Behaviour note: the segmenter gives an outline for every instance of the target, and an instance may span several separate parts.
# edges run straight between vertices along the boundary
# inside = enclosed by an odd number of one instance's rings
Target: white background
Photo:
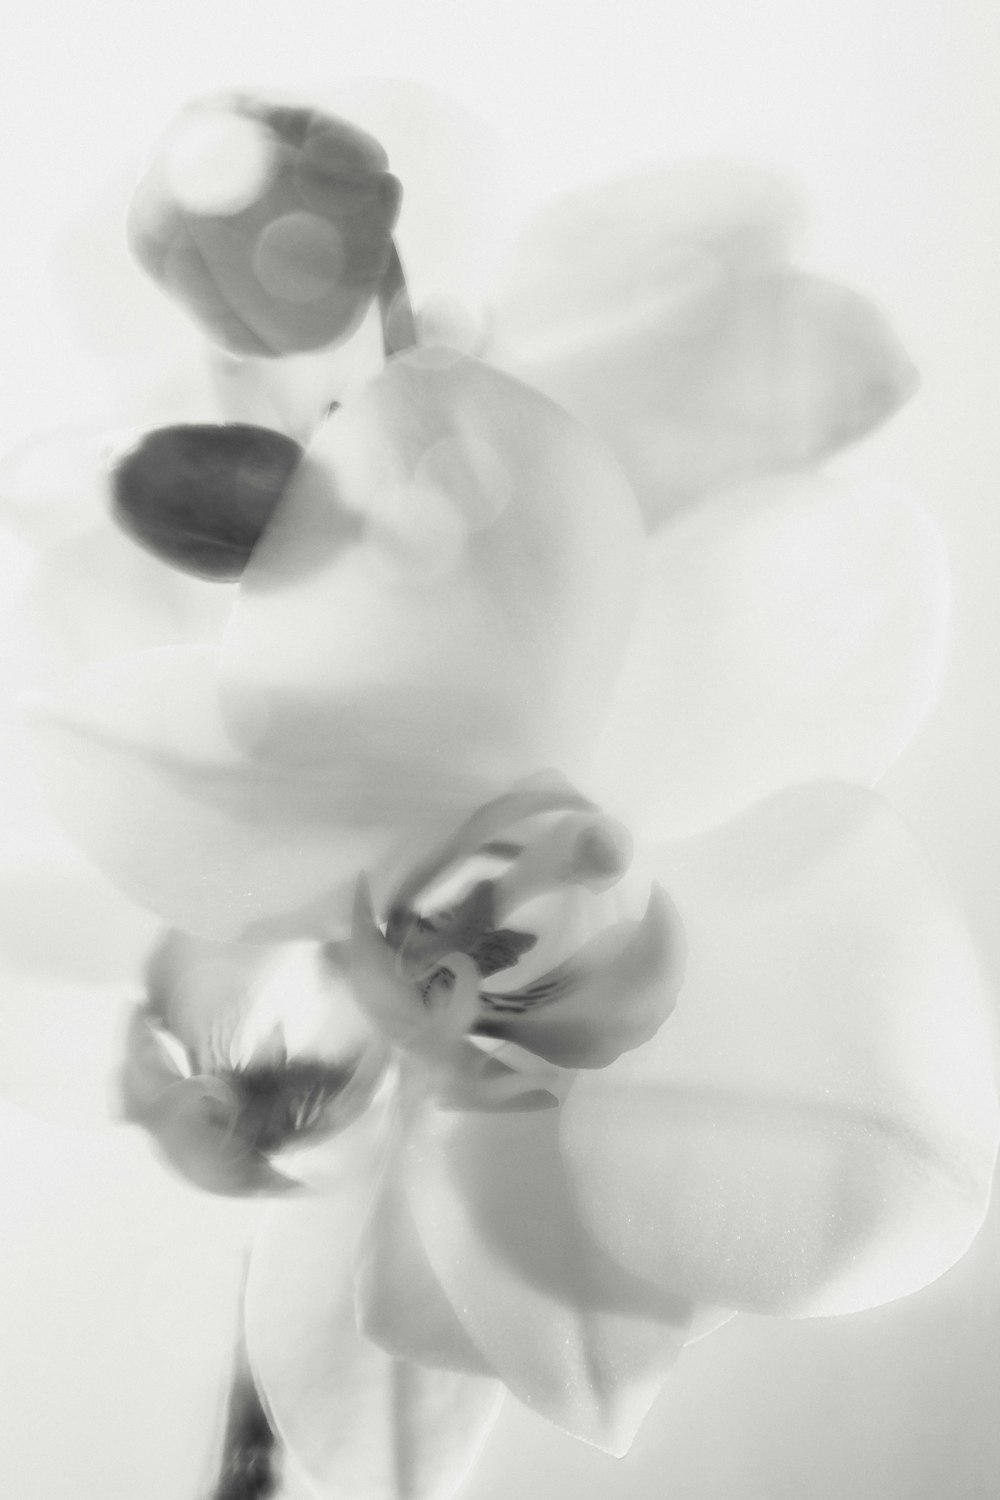
[[[996,281],[1000,231],[1000,10],[989,0],[673,0],[328,0],[324,1],[98,0],[80,6],[43,1],[7,25],[2,120],[3,285],[0,289],[0,444],[87,406],[87,354],[68,330],[65,292],[54,291],[53,244],[67,215],[101,187],[124,154],[150,139],[185,96],[231,83],[305,88],[351,74],[403,74],[447,89],[503,132],[525,197],[634,163],[715,153],[748,157],[794,178],[812,207],[808,262],[868,290],[886,307],[925,375],[920,398],[858,457],[875,470],[909,479],[934,511],[950,539],[956,582],[955,638],[947,688],[937,714],[885,787],[921,832],[967,911],[991,975],[1000,975],[1000,797],[998,785],[1000,582],[1000,303]],[[964,1263],[934,1287],[900,1305],[848,1321],[799,1325],[743,1319],[687,1353],[627,1461],[604,1459],[512,1409],[500,1420],[468,1500],[534,1495],[732,1500],[987,1500],[1000,1489],[996,1404],[1000,1378],[1000,1235],[995,1223]],[[0,1206],[10,1223],[0,1274],[7,1342],[2,1340],[0,1488],[15,1500],[194,1500],[197,1468],[179,1415],[159,1421],[150,1384],[164,1390],[192,1356],[198,1320],[183,1296],[210,1238],[202,1214],[186,1265],[166,1269],[147,1325],[158,1352],[144,1389],[141,1359],[121,1378],[128,1332],[92,1287],[119,1274],[97,1229],[120,1201],[117,1155],[6,1111]],[[191,1407],[212,1389],[203,1352]],[[145,1157],[134,1162],[136,1184],[150,1168]]]

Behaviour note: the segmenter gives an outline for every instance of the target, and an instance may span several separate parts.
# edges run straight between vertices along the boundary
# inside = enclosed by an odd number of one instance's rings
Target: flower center
[[[133,1013],[120,1080],[124,1118],[145,1127],[169,1163],[200,1188],[228,1195],[286,1192],[300,1185],[283,1170],[288,1153],[341,1131],[367,1108],[380,1084],[387,1064],[387,1049],[344,995],[333,993],[334,982],[313,945],[292,945],[276,954],[204,943],[171,932],[147,965],[147,998]]]
[[[679,923],[663,893],[653,887],[641,917],[625,915],[625,880],[633,856],[629,833],[563,782],[542,778],[481,807],[454,836],[413,871],[391,901],[383,926],[376,921],[364,883],[360,887],[351,942],[351,971],[357,999],[401,1053],[432,1060],[446,1093],[454,1093],[454,1077],[483,1074],[484,1041],[505,1045],[490,1060],[512,1060],[508,1072],[604,1066],[654,1033],[671,1009],[683,967],[683,942]],[[467,1089],[459,1094],[465,1107],[496,1107],[492,1085],[477,1096]]]

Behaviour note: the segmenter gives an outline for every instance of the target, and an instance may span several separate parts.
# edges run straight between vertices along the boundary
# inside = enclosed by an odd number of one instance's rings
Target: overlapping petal
[[[712,284],[723,270],[733,276],[764,271],[783,263],[801,226],[802,211],[790,189],[779,179],[749,164],[717,160],[649,170],[632,176],[572,190],[549,199],[523,227],[505,262],[497,295],[498,336],[517,350],[586,343],[591,332],[604,332],[617,315],[638,311],[658,289],[666,306],[683,305],[687,295]]]
[[[612,1452],[625,1452],[687,1335],[691,1306],[685,1297],[660,1290],[622,1268],[594,1242],[578,1212],[557,1139],[556,1110],[491,1114],[431,1110],[405,1141],[402,1168],[409,1208],[427,1261],[471,1341],[510,1391],[532,1409],[578,1436]]]
[[[779,263],[792,214],[779,189],[753,173],[733,174],[731,201],[720,190],[726,176],[708,167],[656,174],[567,195],[544,209],[516,247],[497,301],[496,347],[500,361],[559,400],[609,442],[623,463],[649,522],[655,525],[681,503],[714,487],[811,463],[861,436],[894,413],[916,389],[914,368],[880,311],[859,293]]]
[[[224,653],[225,701],[233,733],[255,754],[307,763],[333,756],[357,716],[384,714],[380,738],[420,759],[443,754],[457,769],[474,765],[508,783],[553,762],[568,770],[594,725],[623,647],[639,564],[637,511],[617,465],[600,444],[550,401],[478,361],[440,351],[417,351],[395,359],[354,401],[332,416],[314,442],[245,572]]]
[[[646,583],[599,754],[596,795],[648,838],[681,836],[719,822],[783,786],[826,777],[871,783],[883,773],[912,736],[935,696],[944,665],[950,587],[943,541],[930,517],[904,494],[886,486],[802,476],[766,481],[716,497],[666,525],[649,543]]]
[[[690,1298],[754,1311],[817,1314],[856,1310],[904,1295],[938,1276],[965,1252],[984,1215],[997,1141],[997,1107],[980,981],[967,935],[911,835],[879,798],[862,790],[832,783],[787,790],[716,832],[659,849],[654,864],[682,914],[691,947],[684,994],[672,1019],[648,1045],[595,1074],[580,1075],[563,1109],[563,1141],[586,1222],[608,1251],[636,1274]]]
[[[386,1352],[357,1329],[351,1268],[371,1182],[361,1173],[327,1197],[282,1205],[268,1220],[255,1245],[247,1289],[246,1322],[248,1353],[270,1418],[295,1468],[300,1468],[320,1493],[341,1493],[369,1500],[447,1500],[457,1489],[476,1456],[496,1416],[501,1392],[495,1380],[445,1369],[428,1368]]]
[[[392,705],[352,703],[341,737],[321,766],[291,767],[252,761],[231,743],[219,711],[215,652],[205,647],[178,647],[116,659],[86,673],[58,702],[35,708],[36,766],[59,820],[81,848],[137,900],[181,928],[210,937],[258,941],[287,936],[332,937],[347,929],[357,870],[372,870],[377,883],[398,863],[440,838],[482,801],[482,786],[455,764],[428,754],[422,761],[415,743],[383,731],[392,725]]]

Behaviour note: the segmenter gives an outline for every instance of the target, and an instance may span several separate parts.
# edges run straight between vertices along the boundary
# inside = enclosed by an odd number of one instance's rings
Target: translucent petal
[[[355,1278],[355,1303],[362,1332],[392,1354],[426,1366],[481,1375],[494,1373],[481,1350],[472,1342],[431,1267],[410,1208],[400,1153],[394,1150],[380,1178],[374,1201],[361,1237]]]
[[[663,1294],[622,1270],[593,1243],[577,1213],[557,1144],[557,1110],[526,1113],[436,1113],[429,1116],[421,1136],[410,1139],[405,1167],[409,1202],[429,1263],[471,1339],[513,1394],[545,1418],[610,1452],[625,1452],[686,1336],[690,1308],[683,1298]]]
[[[95,662],[131,651],[184,642],[208,642],[218,637],[232,602],[233,588],[186,577],[149,555],[111,524],[102,525],[84,537],[48,549],[20,599],[18,619],[22,633],[21,644],[35,686],[64,680]]]
[[[827,777],[871,782],[881,775],[911,737],[937,692],[943,664],[948,608],[948,564],[938,531],[927,514],[904,495],[882,486],[800,477],[765,482],[718,497],[671,523],[652,541],[646,587],[602,745],[596,795],[646,837],[685,835],[722,820],[784,785]]]
[[[270,945],[213,942],[172,930],[163,937],[145,968],[147,1012],[188,1050],[194,1071],[201,1072],[285,1061],[290,1055],[335,1063],[357,1062],[372,1033],[340,975],[325,961],[320,947],[311,940]]]
[[[107,461],[116,439],[107,429],[96,425],[54,428],[27,436],[0,457],[0,514],[6,526],[32,546],[42,547],[83,535],[105,519],[107,500]]]
[[[388,871],[439,839],[484,799],[482,787],[463,779],[461,768],[440,759],[421,762],[408,741],[382,740],[380,719],[357,711],[325,764],[311,768],[259,764],[243,757],[229,741],[217,707],[215,659],[211,650],[194,647],[141,653],[96,667],[58,700],[34,711],[36,765],[55,812],[72,838],[132,896],[181,928],[210,937],[259,941],[288,936],[334,937],[348,926],[357,870],[371,871],[375,884],[389,881]]]
[[[657,849],[654,863],[682,914],[689,942],[688,976],[675,1013],[652,1041],[598,1073],[579,1075],[563,1109],[563,1140],[586,1221],[608,1251],[635,1273],[697,1301],[756,1311],[805,1315],[851,1311],[903,1296],[937,1277],[965,1252],[985,1213],[996,1146],[997,1108],[980,980],[968,938],[911,834],[878,798],[858,788],[820,784],[784,791],[713,834]]]
[[[800,225],[801,212],[789,187],[756,167],[719,160],[663,168],[567,192],[549,200],[523,228],[504,265],[496,301],[497,335],[510,349],[540,358],[607,334],[616,319],[647,305],[651,294],[658,293],[664,307],[683,306],[690,295],[715,284],[721,272],[746,274],[764,269],[783,257]]]
[[[497,309],[496,358],[559,401],[608,441],[625,467],[649,522],[657,523],[679,504],[707,489],[808,463],[863,435],[893,413],[915,390],[915,371],[878,308],[852,290],[773,262],[786,240],[792,212],[778,187],[752,175],[691,170],[686,174],[657,174],[571,195],[545,210],[515,251]]]
[[[364,1174],[334,1195],[283,1205],[269,1217],[254,1249],[247,1289],[246,1322],[249,1356],[268,1412],[293,1461],[322,1494],[349,1494],[353,1500],[446,1500],[455,1493],[476,1456],[497,1413],[500,1391],[495,1381],[450,1370],[431,1369],[391,1356],[357,1330],[352,1271],[356,1240],[371,1186]]]
[[[322,428],[243,577],[225,652],[228,718],[237,736],[258,754],[309,761],[326,758],[345,735],[345,721],[378,711],[385,742],[409,745],[416,759],[441,755],[508,782],[572,753],[592,728],[620,652],[634,598],[639,536],[635,505],[612,459],[588,434],[547,400],[483,364],[446,351],[419,351],[397,359]]]

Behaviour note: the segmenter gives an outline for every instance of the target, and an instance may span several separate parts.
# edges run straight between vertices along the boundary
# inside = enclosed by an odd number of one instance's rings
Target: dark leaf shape
[[[266,526],[303,454],[296,441],[277,431],[245,424],[183,425],[155,429],[118,462],[112,477],[113,512],[118,523],[138,542],[172,565],[206,578],[238,577]]]

